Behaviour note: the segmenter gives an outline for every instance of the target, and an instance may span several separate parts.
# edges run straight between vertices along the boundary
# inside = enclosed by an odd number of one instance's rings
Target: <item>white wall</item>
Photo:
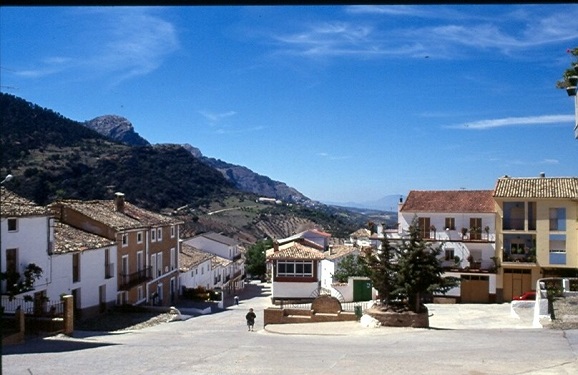
[[[53,271],[53,282],[47,287],[47,293],[50,300],[59,300],[62,293],[71,294],[73,289],[80,289],[80,306],[75,306],[83,310],[88,308],[98,306],[100,302],[99,288],[102,284],[106,286],[106,291],[105,302],[112,303],[116,302],[118,265],[114,263],[114,269],[112,273],[113,278],[105,279],[105,248],[80,251],[80,281],[73,284],[72,277],[73,253],[57,254],[53,255],[52,259]],[[117,246],[106,247],[110,250],[109,258],[111,262],[117,259]]]
[[[235,256],[238,255],[239,251],[237,246],[229,246],[225,244],[212,240],[203,236],[198,236],[182,241],[191,246],[196,248],[227,259],[231,259]]]
[[[205,288],[209,287],[209,289],[213,288],[213,272],[211,269],[211,260],[209,259],[193,267],[189,270],[185,272],[180,271],[179,277],[180,285],[189,288],[195,288],[201,286]],[[179,290],[179,294],[181,294],[182,290]]]
[[[1,217],[1,272],[6,272],[6,249],[18,248],[18,262],[20,275],[23,276],[23,271],[28,264],[33,263],[40,267],[43,271],[41,278],[34,283],[34,288],[36,292],[45,290],[48,283],[50,283],[50,277],[52,273],[49,254],[48,255],[49,245],[53,240],[53,232],[50,226],[51,217],[45,216],[39,216],[35,217],[18,217],[17,230],[8,232],[7,218]],[[3,290],[5,290],[5,286],[3,281]]]
[[[318,282],[277,282],[273,281],[272,286],[272,298],[310,298],[314,296],[317,291],[318,287]]]

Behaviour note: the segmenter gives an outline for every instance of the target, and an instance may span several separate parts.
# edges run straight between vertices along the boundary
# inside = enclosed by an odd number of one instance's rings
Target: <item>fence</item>
[[[342,311],[347,312],[356,312],[356,307],[361,307],[362,311],[372,307],[375,302],[373,301],[362,301],[358,302],[341,302]],[[295,309],[306,310],[311,310],[311,303],[304,303],[300,304],[288,304],[284,306]]]
[[[15,314],[19,308],[27,315],[43,316],[50,317],[62,317],[64,313],[64,306],[63,301],[37,301],[20,298],[11,299],[2,297],[2,308],[4,313],[9,314]]]

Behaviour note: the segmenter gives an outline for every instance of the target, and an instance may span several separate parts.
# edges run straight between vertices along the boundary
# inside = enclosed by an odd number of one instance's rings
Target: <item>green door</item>
[[[370,280],[353,280],[353,302],[362,301],[368,301],[372,299],[372,285]]]

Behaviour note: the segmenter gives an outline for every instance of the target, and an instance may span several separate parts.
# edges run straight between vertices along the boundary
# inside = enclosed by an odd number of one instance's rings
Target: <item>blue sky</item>
[[[312,199],[328,202],[363,202],[416,190],[492,189],[500,176],[533,177],[544,171],[547,176],[578,176],[578,141],[573,137],[574,103],[555,83],[572,61],[566,49],[578,46],[578,5],[351,6],[81,7],[0,7],[0,54],[2,90],[81,122],[106,114],[122,115],[132,122],[136,131],[151,143],[188,143],[200,149],[204,155],[243,166],[293,187]]]

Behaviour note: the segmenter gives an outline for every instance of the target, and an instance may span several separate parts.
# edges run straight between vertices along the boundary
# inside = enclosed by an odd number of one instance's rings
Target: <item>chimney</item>
[[[545,176],[545,172],[540,172],[540,176],[541,178],[545,178],[546,174]]]
[[[118,193],[115,193],[115,197],[114,202],[115,200],[115,208],[117,212],[124,212],[124,194],[120,192],[116,192]]]
[[[279,250],[279,244],[277,240],[274,240],[273,245],[274,252],[278,252]]]

